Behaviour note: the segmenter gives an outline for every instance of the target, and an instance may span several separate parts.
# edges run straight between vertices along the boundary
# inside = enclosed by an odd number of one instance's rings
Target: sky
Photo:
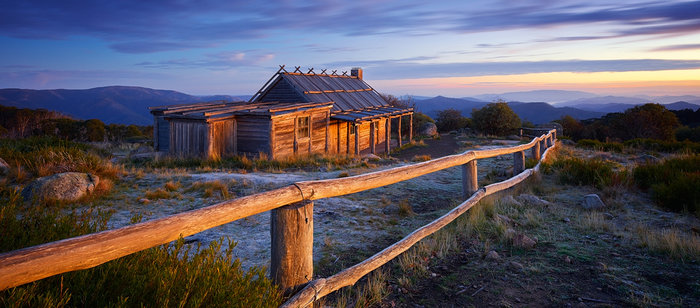
[[[700,1],[553,0],[537,1],[506,0],[434,1],[331,0],[315,1],[270,0],[264,1],[165,1],[149,0],[73,1],[0,0],[0,88],[57,89],[79,89],[115,85],[137,86],[178,91],[196,95],[230,94],[235,95],[254,94],[283,64],[288,68],[347,71],[362,66],[365,80],[382,94],[466,97],[480,94],[536,90],[576,90],[608,95],[700,95]]]

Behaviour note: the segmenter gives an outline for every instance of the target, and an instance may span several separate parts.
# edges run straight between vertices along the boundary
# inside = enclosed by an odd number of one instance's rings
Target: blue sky
[[[253,94],[281,65],[346,71],[355,66],[363,67],[365,78],[381,92],[396,94],[467,96],[488,93],[542,89],[584,90],[603,94],[700,95],[700,1],[514,1],[276,1],[3,1],[0,14],[0,88],[14,87],[40,89],[70,88],[79,89],[111,85],[128,85],[175,90],[193,94]]]

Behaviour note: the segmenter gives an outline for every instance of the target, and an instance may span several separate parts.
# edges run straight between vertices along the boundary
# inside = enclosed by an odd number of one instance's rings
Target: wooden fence
[[[322,297],[345,286],[353,285],[360,278],[394,258],[420,240],[443,227],[473,206],[483,197],[516,185],[538,170],[539,162],[535,168],[525,170],[524,151],[531,150],[532,156],[539,161],[545,157],[547,149],[555,145],[556,131],[551,130],[526,144],[511,147],[486,150],[473,150],[420,163],[343,178],[298,182],[288,186],[141,223],[120,228],[44,244],[0,254],[0,291],[9,288],[70,271],[90,268],[121,257],[198,233],[211,228],[266,211],[271,211],[271,278],[284,289],[291,290],[307,286],[285,303],[285,307],[305,306]],[[331,277],[312,280],[313,268],[312,248],[313,244],[313,200],[346,195],[396,183],[455,166],[462,166],[463,198],[471,197],[448,213],[366,260]],[[513,154],[514,178],[478,189],[477,179],[477,159]]]

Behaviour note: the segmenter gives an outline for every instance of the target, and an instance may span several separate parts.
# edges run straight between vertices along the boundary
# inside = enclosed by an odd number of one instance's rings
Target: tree
[[[103,122],[97,119],[92,119],[84,122],[84,126],[86,131],[86,136],[87,140],[95,142],[100,141],[104,141],[105,137],[105,126]]]
[[[459,129],[467,127],[469,123],[469,118],[463,117],[460,111],[455,109],[451,109],[442,110],[438,112],[436,119],[436,125],[439,131],[450,131]]]
[[[581,139],[582,134],[584,127],[582,123],[576,119],[569,115],[564,115],[559,121],[563,128],[563,134],[568,137],[575,141]]]
[[[626,110],[621,118],[621,122],[619,127],[625,134],[625,139],[646,138],[664,140],[675,140],[675,131],[680,125],[678,119],[674,113],[668,110],[660,104],[649,103],[644,105],[634,107]]]
[[[513,133],[522,124],[517,114],[508,106],[506,102],[500,101],[488,104],[480,109],[473,109],[472,114],[472,119],[474,128],[488,135],[496,135],[500,136]]]

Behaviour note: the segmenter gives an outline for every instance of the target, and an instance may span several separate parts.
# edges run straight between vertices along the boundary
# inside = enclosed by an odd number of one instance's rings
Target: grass
[[[21,184],[35,177],[41,177],[63,172],[83,172],[95,174],[102,178],[114,179],[122,172],[121,168],[112,164],[108,159],[108,154],[88,145],[47,137],[33,137],[19,140],[11,139],[0,139],[0,156],[10,165],[9,180],[15,183]]]
[[[676,259],[685,260],[700,260],[700,236],[692,233],[688,234],[682,233],[675,229],[666,228],[659,230],[655,230],[643,225],[638,225],[634,230],[640,245],[647,248],[651,251],[664,254]]]
[[[271,172],[277,172],[287,169],[319,169],[332,170],[344,168],[353,168],[362,167],[363,163],[360,157],[351,155],[325,154],[321,154],[290,156],[285,158],[277,159],[271,159],[264,153],[258,153],[255,157],[241,156],[235,156],[212,159],[207,159],[191,157],[187,158],[169,157],[161,158],[156,160],[152,159],[129,161],[126,165],[141,168],[171,168],[202,169],[206,170],[217,169],[235,169],[251,171],[261,170]]]
[[[186,189],[186,192],[202,191],[203,198],[210,198],[216,195],[218,199],[224,200],[229,199],[233,196],[229,190],[231,184],[235,184],[235,182],[224,183],[224,182],[220,180],[215,181],[199,182],[194,182],[190,187]]]
[[[431,160],[431,155],[426,154],[424,155],[414,155],[414,156],[411,160],[411,161],[416,162],[421,162]]]
[[[173,243],[156,247],[121,258],[90,269],[71,272],[51,277],[0,292],[0,306],[15,307],[25,306],[68,307],[128,307],[148,305],[170,307],[210,307],[222,306],[245,307],[277,307],[282,299],[279,291],[265,275],[266,270],[262,268],[241,269],[239,260],[233,258],[234,242],[221,239],[206,247],[188,245],[181,239]],[[111,213],[95,210],[68,210],[64,208],[23,205],[17,189],[4,188],[0,194],[0,252],[6,252],[21,248],[104,230]]]
[[[647,151],[673,153],[700,153],[700,143],[686,140],[684,141],[675,141],[648,139],[633,139],[622,142],[602,142],[597,140],[587,139],[578,140],[577,146],[590,149],[602,151],[615,152],[619,153],[633,151]]]

